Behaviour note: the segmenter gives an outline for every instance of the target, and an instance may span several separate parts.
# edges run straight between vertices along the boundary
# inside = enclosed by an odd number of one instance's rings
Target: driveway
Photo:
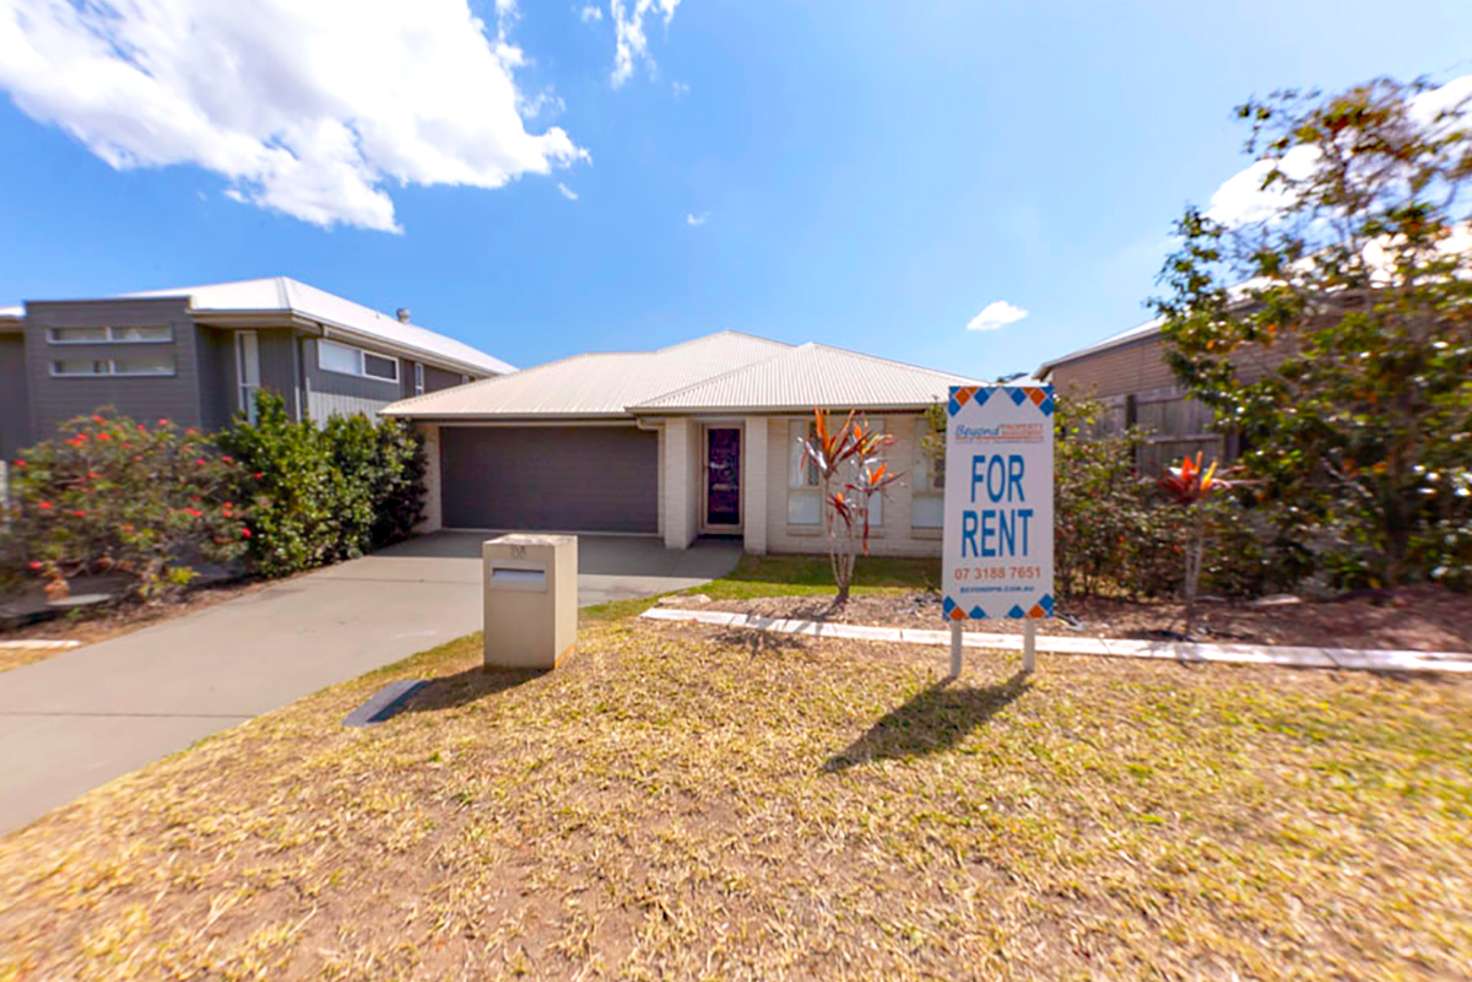
[[[334,567],[284,581],[202,610],[0,674],[0,833],[11,831],[92,788],[200,739],[321,689],[481,628],[480,534],[437,532]],[[739,543],[702,541],[688,551],[671,552],[653,538],[582,536],[579,542],[579,601],[583,606],[690,587],[728,572],[740,557]]]

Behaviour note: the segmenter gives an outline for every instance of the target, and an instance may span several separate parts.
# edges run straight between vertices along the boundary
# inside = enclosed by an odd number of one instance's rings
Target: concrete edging
[[[0,641],[0,650],[68,650],[82,646],[82,642],[73,640],[63,640],[37,639],[35,640],[20,640]]]
[[[1183,662],[1278,665],[1288,667],[1382,671],[1472,673],[1472,653],[1224,644],[1063,637],[1038,634],[1035,648],[1048,653],[1173,660]],[[706,611],[655,607],[640,616],[652,620],[691,622],[783,634],[943,646],[950,644],[950,631],[832,623],[806,620],[772,618],[727,611]],[[1023,638],[1020,634],[963,632],[964,647],[1021,651]]]

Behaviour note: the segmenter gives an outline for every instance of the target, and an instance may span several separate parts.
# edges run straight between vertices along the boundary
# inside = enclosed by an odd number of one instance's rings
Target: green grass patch
[[[681,591],[676,594],[703,594],[715,600],[741,600],[780,596],[821,596],[837,593],[827,556],[793,555],[763,556],[743,555],[735,568],[727,575],[702,585]],[[855,595],[939,590],[940,560],[932,558],[902,558],[867,556],[858,559],[852,591]],[[662,599],[658,596],[611,602],[582,608],[579,623],[592,624],[637,616]]]

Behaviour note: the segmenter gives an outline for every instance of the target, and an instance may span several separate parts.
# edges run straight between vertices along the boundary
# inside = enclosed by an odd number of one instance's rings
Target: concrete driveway
[[[11,831],[92,788],[200,739],[318,690],[481,628],[480,534],[438,533],[394,546],[367,557],[285,581],[202,610],[0,674],[0,833]],[[702,541],[688,551],[670,552],[655,538],[582,536],[579,543],[581,605],[639,597],[693,586],[728,572],[740,557],[739,543]]]

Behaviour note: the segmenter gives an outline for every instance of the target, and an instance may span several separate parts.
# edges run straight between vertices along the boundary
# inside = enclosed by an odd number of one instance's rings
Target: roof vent
[[[411,313],[410,309],[405,307],[401,307],[396,310],[396,316],[399,322],[403,323],[407,323],[410,321]]]

